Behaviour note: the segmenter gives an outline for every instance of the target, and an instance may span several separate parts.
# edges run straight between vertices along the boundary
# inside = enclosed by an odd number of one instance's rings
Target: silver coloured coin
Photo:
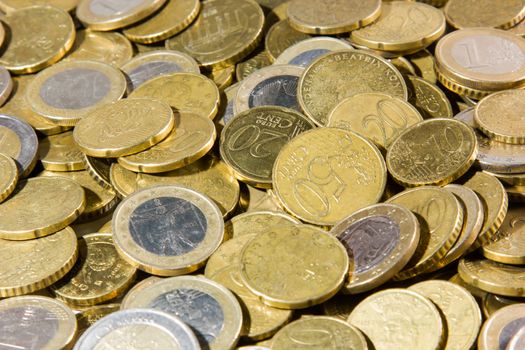
[[[6,102],[10,95],[13,89],[13,82],[10,75],[9,71],[4,67],[0,65],[0,106],[1,106]]]
[[[26,177],[33,169],[36,162],[38,150],[38,139],[34,130],[29,124],[22,120],[12,116],[0,115],[0,153],[4,153],[14,159],[18,166],[21,177]]]
[[[305,67],[309,65],[315,59],[322,55],[332,51],[338,51],[347,49],[350,50],[354,48],[349,42],[329,37],[314,37],[316,38],[307,39],[299,42],[288,48],[280,54],[275,61],[274,64],[279,65],[283,64],[294,65]]]
[[[514,334],[507,346],[507,350],[520,350],[525,349],[525,327],[522,327],[518,332]]]

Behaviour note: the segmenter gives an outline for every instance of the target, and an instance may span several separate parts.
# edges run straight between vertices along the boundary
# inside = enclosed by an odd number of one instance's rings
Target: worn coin
[[[239,207],[247,213],[257,211],[261,211],[284,212],[284,208],[275,195],[269,188],[268,190],[258,189],[250,185],[246,185],[241,189],[241,193],[239,203]]]
[[[269,229],[272,230],[284,226],[292,224],[299,224],[300,222],[296,219],[286,214],[273,211],[250,211],[233,217],[230,221],[225,224],[225,233],[227,237],[233,238],[253,234],[259,234]]]
[[[425,119],[432,118],[453,118],[453,111],[449,100],[443,91],[437,86],[423,79],[413,75],[405,75],[405,80],[408,90],[408,101],[417,108],[417,109]]]
[[[305,67],[309,65],[314,60],[322,55],[332,51],[339,51],[353,48],[347,41],[329,37],[317,37],[303,40],[289,47],[280,54],[275,60],[274,64],[282,64],[295,65]]]
[[[444,13],[449,24],[455,28],[464,28],[485,27],[500,28],[504,29],[509,28],[520,22],[525,16],[525,3],[521,0],[503,0],[497,3],[490,0],[449,0],[444,8]]]
[[[525,304],[518,304],[516,305],[511,305],[503,308],[494,313],[485,323],[482,328],[478,340],[478,350],[490,350],[494,349],[503,350],[508,349],[507,346],[513,337],[521,328],[525,327]]]
[[[291,27],[287,19],[281,19],[280,21],[271,26],[265,38],[265,48],[272,61],[275,61],[285,50],[293,45],[311,37],[311,36],[305,33],[298,31]]]
[[[19,175],[17,166],[14,160],[10,156],[0,153],[0,203],[4,201],[14,190],[18,181]]]
[[[45,169],[52,171],[71,171],[84,170],[85,166],[83,161],[84,157],[74,140],[72,131],[67,131],[67,132],[54,135],[48,136],[40,140],[39,147],[39,159]]]
[[[33,169],[36,163],[38,150],[38,139],[36,134],[32,127],[25,121],[17,118],[5,115],[0,115],[0,152],[14,159],[17,165],[19,171],[20,177],[25,177],[29,175]]]
[[[129,40],[121,34],[116,32],[101,32],[86,30],[80,30],[77,33],[74,45],[67,57],[67,59],[89,60],[102,62],[119,67],[132,58],[133,54],[133,47]]]
[[[498,237],[496,241],[487,245],[482,248],[483,254],[486,258],[499,262],[507,264],[512,264],[521,265],[525,264],[525,247],[523,238],[525,234],[525,207],[521,206],[514,207],[510,207],[500,228],[497,233]]]
[[[505,185],[512,186],[525,186],[525,174],[504,174],[491,172],[487,171],[483,171],[485,172],[496,177],[499,180]]]

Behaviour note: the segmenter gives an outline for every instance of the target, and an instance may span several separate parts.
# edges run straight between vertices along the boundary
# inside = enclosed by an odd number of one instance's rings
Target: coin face
[[[525,247],[523,244],[523,236],[525,233],[525,209],[522,205],[514,207],[510,207],[498,232],[499,239],[498,240],[487,245],[482,248],[484,256],[492,260],[508,264],[525,264]]]
[[[0,153],[0,203],[6,199],[12,193],[15,188],[18,181],[18,169],[16,164],[14,160],[10,157],[4,154]]]
[[[519,0],[505,0],[498,5],[490,0],[484,0],[480,1],[470,0],[465,1],[457,0],[449,0],[445,6],[444,10],[448,23],[455,28],[493,27],[494,28],[509,28],[520,22],[525,16],[525,5],[523,1]]]
[[[329,112],[339,103],[346,98],[363,92],[377,92],[391,95],[407,100],[407,88],[399,71],[390,63],[379,57],[365,52],[349,51],[335,51],[322,56],[313,62],[306,70],[299,81],[298,94],[299,103],[304,112],[318,125],[326,125]]]
[[[208,261],[205,268],[204,275],[209,278],[223,271],[230,271],[232,266],[240,268],[241,258],[241,253],[244,248],[256,235],[251,233],[243,236],[231,238],[221,244]],[[240,283],[244,285],[241,280]]]
[[[274,64],[282,64],[295,65],[305,67],[309,65],[314,60],[320,56],[329,52],[351,49],[353,48],[349,43],[343,40],[327,37],[317,37],[303,40],[289,47],[280,54],[275,60]]]
[[[285,225],[301,223],[296,219],[284,213],[280,213],[271,211],[253,211],[234,216],[225,226],[225,232],[228,237],[237,237],[252,234],[258,234],[268,229],[268,227],[273,229]]]
[[[265,37],[265,47],[268,54],[272,60],[276,60],[285,50],[293,45],[311,37],[311,36],[305,33],[298,31],[291,27],[288,21],[285,17],[271,27]]]
[[[38,148],[38,139],[36,133],[29,124],[22,120],[17,118],[4,115],[0,115],[0,152],[14,159],[17,165],[21,177],[26,177],[34,169]]]
[[[499,350],[508,349],[507,346],[515,334],[517,334],[525,325],[525,308],[523,304],[518,304],[505,307],[493,314],[484,324],[478,340],[478,348],[481,350],[497,349]]]
[[[71,171],[84,170],[85,166],[83,162],[84,157],[74,140],[72,130],[64,133],[49,136],[42,139],[39,144],[39,158],[44,168],[44,169],[52,171]]]
[[[452,118],[453,112],[450,102],[447,97],[439,87],[423,79],[413,75],[406,75],[405,80],[407,84],[408,92],[408,100],[421,114],[425,119],[434,118]]]
[[[119,67],[132,58],[133,54],[133,48],[128,39],[121,34],[116,32],[101,32],[85,30],[76,31],[77,33],[74,45],[67,59],[89,60],[101,62]]]

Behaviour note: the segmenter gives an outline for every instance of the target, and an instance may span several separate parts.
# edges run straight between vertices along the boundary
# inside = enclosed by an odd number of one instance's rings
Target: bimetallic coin
[[[517,334],[525,325],[525,304],[518,304],[516,305],[510,305],[499,310],[495,313],[486,321],[481,330],[478,340],[478,350],[490,350],[494,349],[501,350],[509,349],[507,346],[515,334]]]
[[[92,350],[102,348],[107,348],[124,347],[129,349],[134,348],[148,348],[155,347],[165,349],[180,349],[197,350],[201,348],[195,335],[188,325],[178,318],[163,312],[147,309],[137,309],[135,310],[124,310],[113,313],[101,319],[92,326],[80,337],[75,345],[74,350]]]
[[[133,301],[136,297],[141,295],[141,291],[147,287],[148,287],[163,279],[160,277],[154,276],[150,276],[135,284],[126,294],[122,299],[121,305],[120,309],[127,309],[129,304],[133,303]]]
[[[515,207],[510,207],[501,226],[498,231],[498,238],[496,241],[484,246],[482,249],[483,255],[487,258],[500,263],[521,265],[525,264],[525,242],[524,238],[525,232],[525,206],[517,206]]]
[[[316,38],[305,39],[289,47],[280,54],[275,60],[274,64],[282,64],[295,65],[305,67],[309,65],[315,59],[322,55],[332,51],[349,50],[354,48],[346,41],[329,37],[314,37]]]
[[[227,237],[233,238],[253,234],[258,234],[270,229],[276,229],[279,227],[288,225],[299,224],[300,222],[296,219],[286,214],[272,211],[253,211],[234,216],[225,226],[225,233]]]
[[[39,158],[44,168],[44,169],[52,171],[71,171],[84,170],[85,166],[83,161],[84,155],[77,146],[74,140],[72,131],[67,131],[67,132],[42,138],[39,144]]]
[[[112,222],[112,232],[117,249],[125,260],[142,270],[156,275],[171,276],[189,273],[204,265],[209,256],[215,251],[222,241],[224,236],[224,224],[220,210],[208,197],[188,188],[172,185],[147,188],[136,192],[121,203],[115,211]]]
[[[444,92],[437,86],[421,78],[411,75],[405,75],[405,80],[408,90],[408,100],[421,114],[425,119],[434,118],[453,118],[453,112],[451,104]]]
[[[19,175],[17,166],[15,162],[11,157],[4,154],[0,152],[0,203],[4,201],[14,190],[18,181]]]
[[[0,301],[0,344],[6,348],[17,349],[28,349],[32,348],[44,350],[61,349],[68,348],[74,339],[77,328],[76,320],[74,314],[69,308],[59,301],[47,297],[37,296],[23,296],[21,297],[11,298]]]
[[[237,81],[241,82],[240,81],[262,68],[263,68],[272,64],[270,57],[266,51],[263,51],[259,53],[243,62],[237,64],[235,68]]]
[[[291,27],[287,19],[283,18],[271,27],[265,37],[265,48],[272,61],[274,61],[288,48],[302,41],[310,38],[310,35],[300,32]]]
[[[0,67],[0,106],[4,105],[4,104],[10,96],[13,89],[13,82],[10,75],[8,70],[4,67]]]
[[[38,139],[36,134],[32,127],[25,121],[14,117],[4,115],[0,115],[0,152],[14,159],[18,168],[20,177],[27,177],[31,172],[36,164],[38,148]]]
[[[525,325],[523,325],[521,329],[513,335],[507,346],[507,350],[519,350],[525,348]]]
[[[444,13],[449,24],[453,27],[458,29],[465,28],[474,28],[478,27],[495,28],[500,28],[504,29],[509,28],[520,22],[525,16],[525,3],[521,0],[504,0],[498,3],[488,0],[449,0],[444,8]]]
[[[88,60],[101,62],[119,67],[132,58],[133,54],[133,47],[129,40],[121,34],[116,32],[99,32],[87,30],[79,30],[77,34],[74,45],[66,59]]]

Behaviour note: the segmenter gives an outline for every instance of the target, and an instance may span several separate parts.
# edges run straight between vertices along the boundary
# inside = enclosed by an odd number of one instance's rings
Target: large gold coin
[[[0,268],[0,273],[2,277],[0,280],[0,297],[6,297],[30,293],[44,288],[54,283],[64,276],[74,265],[78,255],[77,246],[77,239],[75,233],[71,228],[68,227],[56,233],[42,238],[20,241],[11,241],[0,239],[0,256],[3,262]]]
[[[381,58],[367,52],[347,51],[335,51],[322,56],[310,64],[299,81],[298,92],[299,104],[306,114],[318,125],[326,125],[329,113],[339,102],[358,93],[371,92],[383,93],[407,100],[407,87],[401,74],[392,64]]]
[[[60,177],[44,178],[40,177],[18,182],[16,193],[0,205],[0,238],[14,240],[22,240],[45,236],[61,230],[74,221],[83,212],[86,203],[83,188],[73,180]]]
[[[97,61],[113,65],[119,67],[132,58],[133,54],[133,48],[129,40],[121,34],[116,32],[99,32],[87,30],[79,30],[77,34],[74,45],[67,59],[89,60]]]
[[[478,339],[478,350],[506,349],[510,349],[507,347],[513,336],[525,326],[525,304],[518,304],[516,305],[511,305],[503,308],[494,313],[484,324]]]
[[[46,137],[40,140],[39,147],[39,158],[44,168],[44,169],[52,171],[73,171],[86,169],[83,161],[84,157],[82,153],[75,143],[73,136],[73,132],[69,131],[67,132]]]
[[[303,225],[290,225],[271,231],[267,231],[257,236],[246,245],[241,254],[241,277],[246,286],[266,304],[271,306],[288,309],[296,309],[309,307],[326,301],[338,292],[349,272],[349,258],[345,248],[336,238],[313,226]]]
[[[494,261],[508,264],[525,265],[525,241],[524,237],[525,233],[525,207],[521,205],[509,208],[509,209],[501,226],[499,229],[497,234],[499,238],[496,241],[484,246],[482,250],[485,257]]]
[[[201,66],[207,67],[214,66],[228,66],[240,61],[256,47],[261,36],[264,22],[264,15],[259,5],[254,0],[209,0],[203,2],[201,11],[195,22],[183,32],[166,41],[166,48],[184,52],[195,58]]]
[[[174,125],[174,119],[172,109],[165,103],[158,100],[139,98],[121,100],[104,106],[90,113],[77,124],[74,130],[74,138],[80,148],[85,154],[95,157],[116,157],[128,155],[140,152],[160,142],[170,134]]]
[[[301,223],[298,220],[286,214],[273,211],[253,211],[234,216],[225,226],[225,233],[227,237],[233,238],[253,234],[259,234],[269,229],[271,230],[283,226],[297,224]]]
[[[14,190],[18,181],[19,174],[17,166],[14,160],[10,157],[0,152],[0,203],[4,201]]]
[[[390,145],[386,158],[386,162],[389,172],[397,182],[407,187],[426,185],[445,185],[459,178],[469,169],[476,159],[478,152],[478,148],[476,136],[472,128],[460,121],[446,118],[436,118],[421,122],[407,129]]]
[[[451,104],[448,98],[442,90],[436,85],[416,76],[410,75],[404,75],[408,90],[408,100],[421,114],[425,119],[434,118],[453,118],[453,112]]]
[[[449,24],[457,29],[464,28],[487,27],[506,29],[512,27],[521,21],[525,16],[525,2],[521,0],[500,0],[496,2],[489,0],[449,0],[444,8],[444,13]]]
[[[301,220],[318,225],[334,225],[350,214],[359,209],[378,202],[382,196],[386,185],[386,167],[381,153],[371,142],[359,135],[346,130],[331,128],[320,128],[303,133],[285,145],[276,159],[273,171],[273,185],[276,194],[286,209]]]
[[[265,37],[265,47],[271,61],[275,61],[285,50],[293,45],[311,37],[310,35],[298,31],[291,27],[287,19],[282,19],[271,27]]]
[[[5,13],[9,13],[13,11],[32,6],[41,5],[46,5],[56,7],[64,10],[68,12],[72,11],[78,4],[79,0],[0,0],[0,10]]]

